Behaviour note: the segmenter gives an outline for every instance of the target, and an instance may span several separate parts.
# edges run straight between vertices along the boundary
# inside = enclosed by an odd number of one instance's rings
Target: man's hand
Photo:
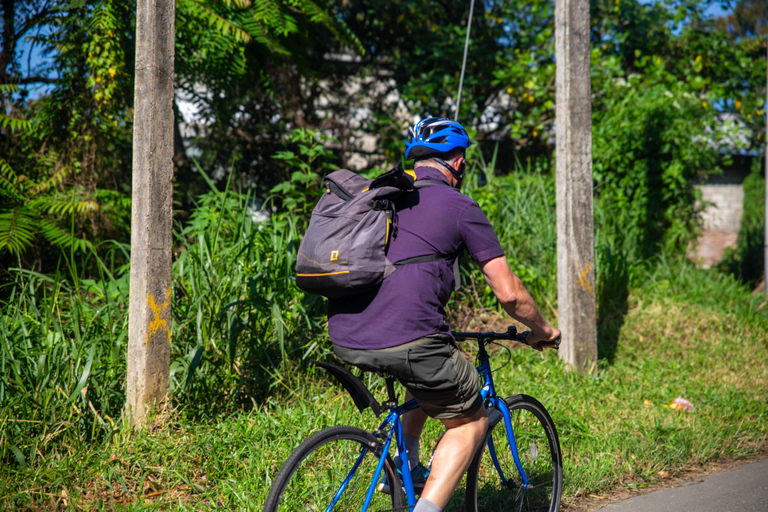
[[[533,349],[541,352],[545,348],[553,348],[558,349],[560,344],[561,332],[559,329],[550,326],[546,326],[549,328],[539,332],[531,330],[531,333],[526,340],[527,344]]]

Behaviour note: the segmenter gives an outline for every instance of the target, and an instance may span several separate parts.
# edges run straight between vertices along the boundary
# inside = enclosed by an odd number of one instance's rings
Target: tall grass
[[[464,192],[479,204],[493,226],[513,270],[521,279],[545,314],[553,320],[557,310],[557,237],[555,176],[551,173],[542,173],[518,162],[514,173],[504,176],[494,176],[495,159],[487,164],[482,163],[479,170],[469,180]],[[597,298],[599,305],[600,357],[611,357],[614,352],[619,328],[627,309],[627,299],[631,287],[640,284],[641,276],[649,263],[634,244],[634,239],[615,229],[615,224],[610,218],[613,214],[611,208],[599,196],[594,201],[595,217],[595,258]],[[464,257],[462,268],[464,287],[456,296],[452,309],[467,311],[466,304],[476,308],[497,309],[499,304],[485,283],[477,266]]]
[[[203,196],[188,225],[177,232],[174,268],[171,387],[174,404],[196,414],[212,410],[225,411],[264,400],[286,360],[300,361],[319,351],[324,329],[323,302],[303,295],[292,283],[297,234],[293,218],[286,216],[260,222],[253,221],[247,196],[213,191]],[[100,275],[86,280],[74,265],[64,264],[61,273],[49,276],[20,269],[10,269],[14,277],[8,301],[2,304],[0,370],[0,461],[21,466],[34,465],[36,460],[61,457],[79,448],[107,440],[119,425],[125,389],[129,271],[127,266],[110,269],[99,259]],[[126,252],[128,248],[117,246],[112,250]]]
[[[53,454],[60,455],[95,440],[112,431],[124,400],[123,378],[125,371],[127,277],[123,268],[116,276],[101,266],[101,278],[97,280],[82,279],[71,266],[71,274],[49,276],[18,269],[11,269],[15,279],[9,301],[4,305],[0,331],[2,347],[0,363],[0,423],[3,427],[0,442],[0,457],[6,462],[14,459],[22,467]],[[113,250],[121,251],[125,248],[117,246]]]
[[[263,222],[255,222],[248,207],[248,197],[214,192],[203,196],[188,225],[180,234],[179,239],[183,244],[174,267],[176,298],[174,305],[174,333],[172,373],[172,388],[185,406],[196,407],[200,404],[218,407],[223,403],[250,403],[253,397],[261,399],[264,393],[275,381],[273,377],[284,360],[304,360],[318,350],[318,337],[322,338],[324,305],[317,297],[307,297],[294,286],[295,256],[299,239],[294,218],[285,214]]]

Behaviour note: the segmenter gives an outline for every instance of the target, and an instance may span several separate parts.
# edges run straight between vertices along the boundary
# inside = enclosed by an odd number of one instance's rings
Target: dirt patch
[[[708,475],[728,471],[736,467],[759,461],[768,458],[768,443],[765,443],[758,454],[748,457],[715,460],[702,465],[691,463],[672,476],[663,470],[656,474],[662,479],[654,483],[645,485],[641,482],[619,485],[606,492],[562,499],[561,510],[568,512],[595,512],[610,504],[654,492],[684,486],[702,481]]]

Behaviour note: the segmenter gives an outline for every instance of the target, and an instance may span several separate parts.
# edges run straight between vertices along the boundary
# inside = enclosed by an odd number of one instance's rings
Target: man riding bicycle
[[[335,353],[341,360],[367,370],[385,372],[396,377],[407,390],[406,399],[415,398],[422,407],[402,415],[403,429],[408,461],[414,480],[426,480],[414,512],[442,512],[486,433],[489,420],[480,395],[480,382],[474,367],[459,351],[445,318],[445,308],[457,278],[452,271],[454,261],[465,248],[479,265],[486,281],[506,312],[532,330],[527,342],[537,351],[557,339],[561,332],[548,324],[519,278],[511,270],[493,229],[477,203],[459,192],[465,173],[465,150],[472,144],[465,130],[457,121],[428,116],[411,128],[405,145],[406,159],[413,159],[416,179],[443,182],[439,185],[421,188],[396,200],[397,224],[387,255],[393,263],[413,257],[430,254],[450,255],[442,260],[403,265],[385,279],[379,288],[362,294],[328,300],[328,326]],[[439,419],[447,429],[437,447],[429,473],[419,461],[419,441],[427,416]],[[382,482],[380,489],[386,490],[390,483]]]

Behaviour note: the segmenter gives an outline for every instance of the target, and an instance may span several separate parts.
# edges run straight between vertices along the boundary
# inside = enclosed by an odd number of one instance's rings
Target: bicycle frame
[[[383,440],[383,444],[375,473],[367,491],[366,498],[361,512],[365,512],[369,506],[381,476],[385,461],[390,449],[393,435],[395,437],[398,453],[402,454],[406,453],[402,432],[401,415],[411,410],[420,408],[416,400],[411,400],[398,406],[392,406],[384,420],[373,435]],[[507,429],[509,445],[512,450],[513,459],[520,475],[525,489],[529,489],[529,482],[521,463],[515,439],[508,408],[503,399],[496,394],[489,357],[482,338],[478,338],[479,352],[478,356],[480,363],[476,368],[483,381],[481,393],[484,404],[489,405],[501,413]],[[410,467],[408,463],[401,463],[402,480],[405,488],[408,511],[412,510],[416,503],[415,491],[413,485]],[[326,512],[331,512],[351,480],[368,450],[363,450],[342,484]],[[492,437],[489,436],[487,443],[490,456],[503,484],[507,485],[508,479],[504,474],[499,463]]]

